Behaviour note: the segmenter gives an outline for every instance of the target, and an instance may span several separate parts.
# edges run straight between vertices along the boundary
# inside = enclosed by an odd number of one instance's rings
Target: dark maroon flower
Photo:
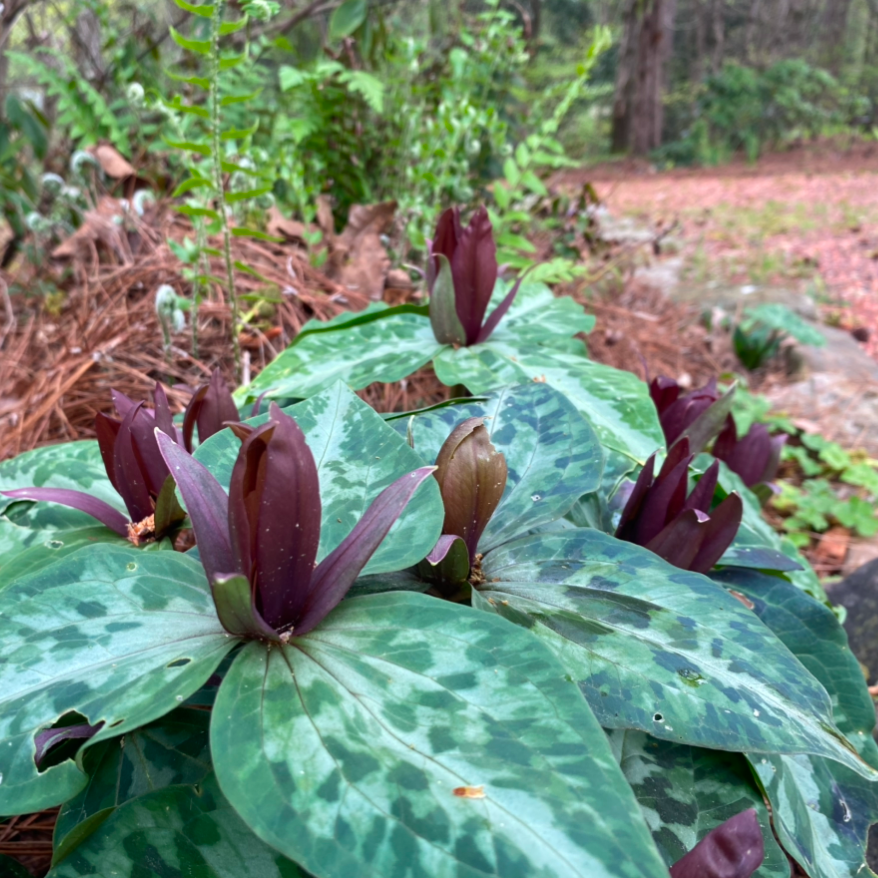
[[[670,878],[750,878],[764,861],[764,842],[756,811],[751,808],[731,818],[710,832],[688,853],[670,868]]]
[[[746,486],[751,489],[756,485],[773,481],[776,476],[779,467],[781,452],[787,437],[783,434],[773,437],[769,433],[768,428],[762,424],[754,424],[745,436],[738,440],[734,419],[729,415],[725,427],[717,438],[712,451],[714,457],[724,461],[731,470],[739,475]]]
[[[435,476],[439,484],[445,510],[443,534],[436,546],[421,566],[421,573],[431,579],[452,582],[463,582],[477,561],[478,542],[502,498],[506,485],[508,472],[504,455],[493,447],[482,417],[474,417],[464,421],[455,428],[444,443],[437,457]]]
[[[55,502],[85,512],[137,545],[162,537],[180,525],[186,516],[176,500],[173,480],[158,448],[155,434],[157,430],[177,441],[178,436],[163,387],[157,383],[154,393],[155,410],[147,409],[142,401],[136,403],[118,391],[111,391],[118,419],[98,413],[95,419],[95,429],[101,454],[108,478],[125,503],[131,520],[105,502],[83,492],[66,489],[32,487],[0,492],[15,499]]]
[[[625,505],[616,533],[617,538],[648,548],[676,567],[706,574],[725,552],[735,537],[743,516],[743,506],[740,497],[732,492],[715,509],[710,510],[718,479],[719,465],[716,460],[703,475],[688,497],[688,470],[694,455],[690,454],[688,439],[684,437],[671,448],[658,476],[654,477],[655,453],[647,460]]]
[[[202,443],[225,427],[228,422],[237,422],[239,418],[238,411],[228,387],[219,369],[215,369],[209,383],[197,388],[186,408],[183,421],[183,436],[186,449],[191,452],[193,448],[193,433],[196,423],[198,428],[198,442]]]
[[[649,385],[651,397],[656,407],[668,447],[672,446],[684,434],[689,436],[691,449],[697,453],[713,438],[722,427],[731,407],[731,391],[724,396],[719,395],[716,379],[712,378],[704,387],[684,393],[677,381],[664,377],[657,377]]]
[[[430,297],[430,318],[437,341],[468,346],[486,341],[515,299],[521,278],[485,322],[485,315],[497,281],[498,267],[492,226],[485,207],[476,211],[467,227],[462,226],[459,208],[448,209],[440,216],[433,240],[429,244],[427,275]]]
[[[285,642],[290,636],[307,634],[340,602],[419,487],[435,469],[424,467],[400,478],[378,496],[345,540],[315,567],[320,535],[321,506],[317,468],[303,434],[294,420],[271,403],[268,422],[256,427],[245,424],[230,425],[242,443],[232,474],[228,496],[208,470],[171,439],[156,432],[158,443],[186,504],[221,623],[231,634]]]

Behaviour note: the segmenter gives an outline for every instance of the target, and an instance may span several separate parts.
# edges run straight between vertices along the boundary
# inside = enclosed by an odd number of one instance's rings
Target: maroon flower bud
[[[481,417],[466,419],[454,429],[440,450],[436,460],[435,476],[439,484],[445,510],[443,535],[426,560],[427,564],[437,569],[433,572],[422,564],[421,571],[427,578],[461,582],[465,580],[476,561],[479,540],[502,498],[508,476],[505,456],[494,448]]]
[[[781,453],[787,437],[783,434],[773,437],[769,433],[768,428],[762,424],[754,424],[746,435],[739,440],[733,418],[729,415],[724,429],[717,438],[712,451],[714,457],[724,461],[731,470],[739,475],[746,486],[752,488],[759,484],[771,482],[776,477],[779,466]]]
[[[193,431],[196,424],[198,428],[198,442],[202,443],[225,427],[228,422],[237,422],[239,418],[238,411],[228,387],[219,369],[215,369],[209,383],[197,387],[185,411],[183,425],[183,436],[186,449],[191,452],[193,448]]]
[[[520,286],[521,278],[486,321],[485,316],[497,280],[498,268],[493,231],[486,209],[482,206],[473,216],[467,228],[462,226],[459,208],[447,209],[439,219],[433,241],[429,243],[427,277],[430,294],[430,317],[436,338],[439,342],[467,346],[483,342],[489,337],[511,305]]]
[[[304,436],[295,421],[271,403],[268,422],[256,427],[245,424],[230,425],[242,442],[232,474],[228,497],[208,470],[171,439],[157,433],[159,447],[176,480],[191,519],[203,565],[211,586],[220,622],[233,635],[281,641],[310,632],[341,601],[420,485],[435,469],[427,466],[401,477],[379,495],[344,541],[315,567],[320,537],[321,506],[317,468]]]
[[[95,420],[97,439],[108,478],[123,500],[130,517],[130,521],[112,506],[86,493],[73,490],[35,487],[1,492],[7,496],[17,499],[54,502],[85,512],[137,545],[162,537],[180,525],[185,516],[175,497],[173,480],[156,443],[156,429],[176,441],[178,437],[166,395],[160,384],[155,384],[155,410],[147,409],[142,401],[136,403],[118,391],[111,391],[119,420],[98,413]]]
[[[764,842],[756,811],[751,808],[731,818],[710,832],[688,853],[670,868],[671,878],[750,878],[764,861]]]
[[[654,552],[676,567],[706,574],[713,567],[733,541],[742,520],[743,506],[740,497],[733,492],[714,509],[710,510],[718,478],[719,465],[716,461],[701,477],[697,485],[688,496],[688,470],[694,455],[690,454],[688,439],[684,437],[671,448],[658,476],[654,477],[655,453],[644,465],[625,506],[616,533],[617,538],[640,545]]]

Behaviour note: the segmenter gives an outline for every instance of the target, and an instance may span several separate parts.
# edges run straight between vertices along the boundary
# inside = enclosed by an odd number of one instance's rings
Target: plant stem
[[[225,0],[216,0],[212,16],[211,49],[210,59],[211,63],[210,88],[212,152],[214,168],[214,182],[223,238],[223,251],[226,273],[226,281],[231,308],[232,340],[236,377],[241,380],[241,356],[238,338],[239,320],[238,303],[235,290],[230,241],[231,237],[225,206],[221,145],[219,81],[220,67],[220,32],[225,4]]]

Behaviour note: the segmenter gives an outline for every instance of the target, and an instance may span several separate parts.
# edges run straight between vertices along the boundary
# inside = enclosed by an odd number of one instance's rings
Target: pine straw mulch
[[[42,273],[61,278],[66,267],[66,300],[61,310],[51,314],[44,301],[18,294],[9,298],[16,319],[0,331],[0,460],[45,444],[92,437],[94,413],[110,409],[110,388],[117,388],[133,398],[149,398],[156,381],[162,381],[173,400],[182,405],[187,397],[172,388],[175,383],[201,384],[218,365],[232,381],[233,365],[229,340],[230,309],[217,292],[203,302],[198,315],[199,339],[198,358],[191,355],[189,330],[173,337],[170,351],[164,352],[161,328],[153,306],[157,287],[168,283],[180,294],[189,294],[189,284],[181,276],[179,262],[165,242],[167,235],[179,240],[191,230],[184,220],[155,212],[142,218],[127,214],[124,225],[107,221],[90,236],[75,234],[62,263],[41,267]],[[329,319],[347,309],[360,310],[369,303],[365,296],[335,283],[313,268],[296,246],[235,237],[232,257],[255,269],[264,280],[240,271],[235,275],[240,295],[263,293],[276,300],[270,322],[255,321],[252,329],[239,335],[244,358],[252,375],[285,347],[309,318]],[[220,259],[213,259],[210,273],[223,275]],[[17,288],[28,286],[28,276],[15,278]],[[8,290],[14,279],[2,277]]]

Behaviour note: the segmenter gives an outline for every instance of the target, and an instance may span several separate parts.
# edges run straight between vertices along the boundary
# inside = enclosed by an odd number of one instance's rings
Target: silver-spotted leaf
[[[86,875],[96,878],[144,878],[148,875],[193,878],[308,878],[307,873],[255,837],[224,798],[212,774],[202,784],[170,786],[141,796],[123,804],[102,823],[84,842],[49,873],[50,878],[79,878]]]
[[[750,808],[756,809],[765,847],[765,859],[753,878],[790,878],[789,861],[774,837],[768,812],[746,759],[740,754],[691,747],[657,739],[642,732],[618,730],[609,733],[610,741],[626,777],[631,785],[658,848],[668,866],[677,862],[709,832],[730,818]]]
[[[481,566],[487,580],[474,595],[474,604],[529,627],[556,651],[569,673],[577,679],[601,724],[609,728],[635,728],[672,741],[722,750],[818,754],[840,761],[867,776],[878,776],[833,726],[829,696],[824,688],[752,612],[708,578],[674,568],[650,552],[597,531],[582,529],[565,532],[537,534],[514,541],[487,554]]]
[[[535,637],[505,621],[423,595],[396,593],[348,599],[314,631],[270,652],[257,642],[244,647],[223,681],[212,715],[211,746],[217,775],[225,795],[258,836],[321,878],[384,878],[391,875],[522,878],[667,876],[603,733],[557,660]]]
[[[39,571],[16,580],[0,596],[0,814],[26,813],[59,804],[80,792],[87,778],[73,762],[63,762],[38,774],[34,761],[34,735],[70,711],[81,713],[91,725],[105,724],[89,744],[127,732],[170,712],[201,686],[235,643],[221,628],[201,565],[194,559],[175,552],[138,550],[131,547],[100,545],[87,547]]]

